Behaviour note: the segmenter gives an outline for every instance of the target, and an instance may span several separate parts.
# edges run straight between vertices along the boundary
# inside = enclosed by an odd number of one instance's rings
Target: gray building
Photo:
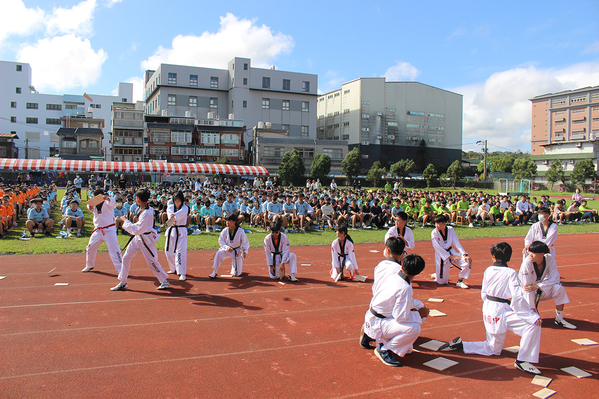
[[[154,71],[146,70],[144,93],[146,114],[152,115],[169,116],[185,115],[199,119],[226,119],[242,121],[244,126],[256,126],[261,122],[269,122],[274,129],[288,130],[290,137],[316,139],[316,121],[317,75],[299,73],[251,67],[251,59],[237,57],[230,61],[226,69],[219,69],[163,64]],[[248,143],[251,139],[251,131],[245,133],[244,142]]]
[[[363,167],[369,167],[374,161],[381,160],[393,163],[401,159],[416,157],[416,152],[421,141],[426,140],[430,161],[440,165],[448,165],[457,159],[461,159],[462,141],[462,120],[463,100],[462,95],[416,82],[386,82],[385,78],[361,78],[342,84],[340,89],[319,96],[317,110],[317,138],[328,140],[343,140],[348,142],[350,148],[358,147],[362,156]]]
[[[147,152],[144,149],[144,118],[143,103],[139,102],[136,104],[131,103],[115,102],[112,107],[111,129],[112,145],[112,161],[137,162],[144,161],[144,156]]]

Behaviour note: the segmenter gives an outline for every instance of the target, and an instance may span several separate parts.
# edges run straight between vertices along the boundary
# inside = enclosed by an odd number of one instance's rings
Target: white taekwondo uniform
[[[170,271],[175,272],[180,275],[187,275],[187,230],[186,226],[189,213],[188,205],[182,204],[181,208],[177,210],[173,203],[167,207],[167,218],[175,217],[175,223],[166,229],[165,234],[166,238],[165,247],[165,252]]]
[[[546,231],[541,222],[535,222],[530,228],[526,236],[524,241],[526,246],[530,246],[532,242],[537,241],[541,241],[549,247],[551,255],[556,256],[555,243],[557,239],[558,235],[558,224],[551,222]]]
[[[93,214],[93,220],[94,230],[93,230],[86,248],[86,268],[90,269],[94,267],[98,248],[105,241],[111,259],[117,273],[120,273],[122,265],[121,249],[118,242],[117,233],[115,222],[114,209],[116,206],[116,202],[113,198],[109,198],[97,206],[91,207],[88,204],[87,209]]]
[[[526,286],[535,284],[539,286],[539,290],[529,292],[523,291],[523,296],[531,308],[537,308],[538,302],[553,298],[557,306],[566,304],[570,302],[565,289],[560,282],[560,275],[557,268],[555,257],[550,254],[544,254],[545,264],[545,270],[540,274],[539,265],[534,264],[527,256],[520,266],[519,277],[520,283],[523,289]]]
[[[353,242],[352,242],[346,238],[343,247],[341,245],[340,239],[336,238],[331,245],[332,263],[331,276],[334,280],[344,267],[350,273],[350,277],[353,278],[358,267],[357,261],[355,255]]]
[[[242,255],[248,253],[250,245],[244,230],[238,226],[233,233],[234,237],[231,237],[229,226],[227,227],[221,231],[219,238],[220,249],[216,253],[214,258],[213,269],[214,273],[217,273],[218,269],[225,258],[232,258],[232,267],[231,274],[238,276],[242,273],[244,259]],[[233,248],[233,251],[227,251],[227,247]]]
[[[463,258],[454,261],[460,268],[459,279],[466,279],[469,277],[471,266],[464,258],[465,251],[462,246],[452,226],[446,226],[446,230],[445,235],[436,228],[431,232],[431,239],[433,248],[435,252],[436,280],[437,284],[447,284],[449,279],[449,273],[452,266],[448,257],[461,254]]]
[[[272,233],[266,236],[264,240],[264,247],[266,255],[266,260],[269,272],[269,276],[273,279],[277,278],[276,274],[277,270],[276,268],[278,264],[289,264],[289,271],[290,275],[295,275],[297,272],[297,259],[295,253],[290,252],[290,246],[288,237],[283,233],[279,233],[279,239],[278,248],[275,244]],[[275,275],[271,274],[271,269],[274,265],[275,271]]]
[[[405,249],[413,250],[415,247],[415,242],[413,234],[410,228],[404,225],[404,231],[402,232],[402,236],[404,240],[405,244]],[[397,226],[392,226],[385,235],[384,239],[384,243],[391,237],[399,237],[399,234]]]

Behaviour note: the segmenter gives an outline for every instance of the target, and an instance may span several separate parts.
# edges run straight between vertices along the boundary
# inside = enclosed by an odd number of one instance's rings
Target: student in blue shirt
[[[121,199],[117,199],[116,206],[114,209],[114,215],[116,219],[115,225],[117,230],[116,232],[118,235],[118,232],[122,226],[123,222],[119,217],[128,215],[128,211]]]
[[[243,217],[243,220],[249,220],[251,223],[251,205],[247,197],[243,197],[243,198],[242,202],[239,207],[240,217]]]
[[[69,237],[73,237],[72,226],[75,225],[77,229],[77,237],[82,237],[81,231],[85,223],[85,220],[83,212],[79,206],[79,202],[75,200],[72,200],[69,205],[69,207],[66,211],[64,215],[64,221],[65,227]]]
[[[218,225],[223,226],[220,228],[224,228],[226,221],[224,217],[223,216],[223,198],[219,196],[219,197],[216,198],[216,204],[212,206],[215,212],[215,218],[216,218],[215,223],[218,227]]]
[[[294,214],[294,218],[299,220],[300,231],[305,231],[305,228],[308,227],[312,220],[308,217],[309,204],[303,200],[305,197],[303,193],[299,193],[298,200],[295,204]]]
[[[238,213],[239,208],[238,204],[234,201],[234,194],[230,192],[230,193],[227,194],[227,201],[223,203],[222,209],[224,218],[226,218],[230,215],[237,215]],[[241,214],[238,217],[238,224],[241,224],[243,222],[244,218]]]
[[[51,236],[50,232],[53,226],[54,222],[49,216],[47,210],[43,209],[42,206],[43,200],[40,198],[34,198],[31,202],[34,206],[27,211],[27,217],[26,226],[30,233],[31,237],[35,236],[34,230],[40,233],[43,231],[46,236]]]
[[[257,226],[261,225],[262,221],[263,214],[261,205],[260,204],[258,199],[254,200],[254,205],[251,209],[251,221],[250,225],[251,227],[252,223]]]

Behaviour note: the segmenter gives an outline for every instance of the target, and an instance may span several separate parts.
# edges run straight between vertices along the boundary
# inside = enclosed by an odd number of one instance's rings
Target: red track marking
[[[330,254],[328,246],[294,247],[299,263],[312,263],[310,267],[299,266],[300,283],[281,285],[267,277],[263,253],[259,248],[252,248],[243,271],[249,274],[241,279],[221,278],[209,281],[213,251],[194,251],[190,256],[188,281],[180,282],[171,276],[172,290],[156,291],[157,282],[140,256],[133,262],[128,292],[112,292],[107,289],[117,283],[116,274],[106,252],[98,255],[96,272],[81,274],[85,254],[12,256],[1,257],[0,274],[8,277],[0,282],[0,325],[3,397],[213,397],[415,397],[528,397],[541,388],[530,384],[532,377],[512,368],[516,354],[505,352],[496,358],[449,353],[441,355],[460,363],[440,373],[421,365],[441,354],[424,350],[406,356],[400,369],[385,367],[371,352],[358,347],[358,332],[371,296],[371,278],[366,283],[344,282],[335,283],[329,278]],[[599,346],[582,347],[569,340],[575,338],[589,338],[599,342],[599,312],[596,234],[562,235],[557,241],[558,266],[572,303],[566,305],[566,318],[580,327],[573,332],[553,326],[554,304],[549,300],[539,306],[544,319],[540,366],[544,375],[554,379],[549,387],[563,396],[592,397],[597,394]],[[445,302],[426,305],[446,313],[447,317],[427,318],[415,347],[429,339],[448,340],[460,334],[465,340],[484,340],[479,288],[484,270],[490,263],[488,249],[497,239],[462,240],[464,246],[474,259],[469,291],[435,284],[426,278],[434,271],[431,242],[417,242],[416,251],[427,260],[427,269],[415,280],[415,297],[424,301],[430,297],[445,298]],[[369,253],[369,249],[382,249],[382,244],[357,244],[356,249],[361,274],[370,276],[383,253]],[[577,380],[558,369],[573,365],[593,374],[590,378]],[[514,248],[513,268],[518,269],[523,237],[505,238]],[[518,345],[518,337],[508,333],[506,346]],[[230,263],[224,262],[219,272],[227,274]],[[56,287],[54,282],[69,282],[70,286]],[[451,270],[450,283],[457,281],[455,271]],[[163,267],[167,263],[162,252],[160,257]],[[53,278],[46,273],[56,266]]]

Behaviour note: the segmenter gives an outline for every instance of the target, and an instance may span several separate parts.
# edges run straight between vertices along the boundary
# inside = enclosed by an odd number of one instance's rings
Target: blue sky
[[[82,93],[111,94],[119,81],[133,81],[138,94],[143,70],[165,62],[223,68],[233,56],[252,57],[254,67],[276,65],[278,69],[318,74],[320,91],[325,92],[339,87],[340,83],[360,77],[386,76],[388,80],[414,80],[464,94],[464,150],[477,150],[476,140],[488,138],[490,149],[530,149],[530,97],[544,93],[599,85],[599,1],[559,2],[555,1],[499,2],[461,1],[411,2],[394,1],[346,2],[320,1],[289,2],[271,1],[227,1],[223,3],[199,1],[86,0],[80,1],[0,0],[0,59],[30,63],[33,68],[33,84],[42,93]]]

